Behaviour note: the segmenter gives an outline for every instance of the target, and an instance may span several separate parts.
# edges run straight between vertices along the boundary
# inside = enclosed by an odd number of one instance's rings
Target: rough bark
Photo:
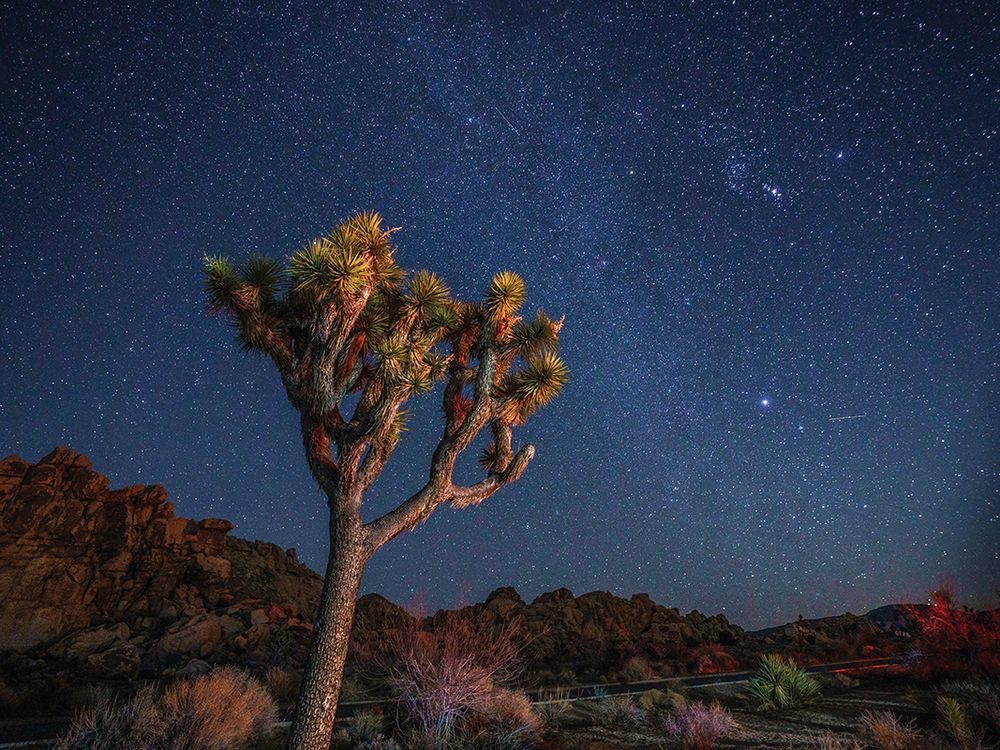
[[[331,521],[331,545],[321,602],[309,658],[304,673],[288,744],[289,750],[329,750],[349,642],[356,600],[365,561],[365,557],[358,529],[339,529],[336,521]]]

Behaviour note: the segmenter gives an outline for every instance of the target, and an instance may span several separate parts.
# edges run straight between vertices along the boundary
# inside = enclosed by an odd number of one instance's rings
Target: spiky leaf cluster
[[[280,367],[289,395],[298,408],[334,425],[372,425],[371,441],[389,451],[401,433],[400,406],[409,396],[430,390],[436,381],[446,380],[444,407],[448,429],[457,430],[471,410],[476,390],[480,411],[493,426],[495,440],[483,462],[489,472],[502,472],[510,459],[509,426],[523,423],[532,412],[552,399],[566,382],[567,369],[557,354],[560,324],[541,311],[524,321],[519,314],[527,294],[523,278],[508,270],[494,275],[481,302],[459,302],[436,274],[421,269],[408,276],[395,262],[395,249],[378,213],[357,214],[294,253],[285,269],[263,256],[253,256],[240,267],[221,257],[205,258],[209,308],[229,315],[245,348],[269,354]],[[337,411],[345,393],[361,392],[354,418],[341,417]],[[476,376],[488,353],[491,370],[485,393]]]
[[[759,669],[754,677],[749,680],[746,691],[759,710],[766,711],[804,707],[813,703],[819,698],[820,686],[817,681],[796,665],[794,661],[772,654],[761,658]]]

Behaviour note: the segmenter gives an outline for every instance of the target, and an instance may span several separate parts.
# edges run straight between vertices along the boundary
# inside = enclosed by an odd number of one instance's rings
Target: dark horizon
[[[440,512],[372,558],[361,587],[403,604],[420,592],[434,609],[511,585],[527,600],[547,590],[644,592],[664,606],[724,615],[745,629],[923,599],[941,580],[952,580],[961,601],[990,604],[1000,583],[1000,335],[1000,124],[1000,18],[989,4],[783,8],[757,3],[620,10],[596,4],[511,7],[485,2],[465,5],[315,4],[284,13],[195,3],[131,12],[106,4],[70,8],[5,6],[0,88],[0,246],[7,264],[0,280],[0,450],[34,462],[60,444],[86,454],[114,486],[161,482],[182,516],[229,518],[237,535],[295,548],[310,568],[324,569],[327,509],[306,468],[296,421],[269,362],[239,353],[223,320],[205,313],[202,257],[260,251],[279,261],[356,210],[378,209],[397,233],[401,265],[437,271],[460,297],[480,296],[494,271],[514,269],[528,281],[527,309],[567,316],[560,336],[571,379],[564,393],[515,435],[538,450],[524,477],[476,509]],[[437,395],[418,400],[409,432],[373,490],[365,518],[387,510],[419,486],[441,418]],[[462,476],[476,476],[473,455]]]

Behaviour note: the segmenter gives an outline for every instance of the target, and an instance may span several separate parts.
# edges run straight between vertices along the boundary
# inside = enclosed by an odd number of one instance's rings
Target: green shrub
[[[762,658],[756,675],[749,681],[747,689],[748,695],[758,710],[765,711],[804,707],[813,704],[820,696],[820,684],[791,660],[777,655],[767,655]]]
[[[976,750],[981,747],[984,735],[982,731],[972,727],[962,706],[956,698],[948,695],[939,695],[936,701],[936,707],[941,727],[954,743],[963,750]]]
[[[995,681],[970,679],[962,681],[945,683],[941,688],[941,692],[958,700],[970,723],[985,729],[989,734],[985,739],[996,744],[1000,744],[1000,698],[1000,683]]]

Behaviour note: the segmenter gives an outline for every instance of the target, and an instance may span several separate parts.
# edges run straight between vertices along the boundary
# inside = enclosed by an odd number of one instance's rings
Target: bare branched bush
[[[958,605],[950,589],[942,588],[932,593],[929,606],[910,608],[910,615],[916,620],[919,630],[917,640],[920,656],[914,670],[918,675],[929,677],[979,675],[1000,678],[1000,610],[978,612],[967,607]]]
[[[681,741],[684,750],[712,750],[720,740],[732,733],[736,725],[730,713],[717,702],[710,705],[697,701],[689,701],[669,717],[663,725],[667,734]]]
[[[56,750],[197,750],[229,750],[270,732],[276,720],[276,705],[262,686],[238,670],[222,669],[193,679],[172,684],[160,695],[152,686],[145,686],[129,701],[108,701],[78,714],[67,732],[55,745]]]
[[[404,718],[437,735],[443,735],[470,714],[484,714],[493,706],[502,685],[509,683],[516,676],[521,647],[518,641],[518,629],[512,624],[493,625],[480,617],[450,611],[438,619],[433,630],[422,630],[416,620],[408,627],[397,630],[382,654],[375,657],[375,669],[398,701]]]
[[[926,747],[926,741],[914,726],[912,721],[904,721],[892,712],[886,711],[865,711],[860,718],[862,731],[869,743],[879,750],[919,750]]]

